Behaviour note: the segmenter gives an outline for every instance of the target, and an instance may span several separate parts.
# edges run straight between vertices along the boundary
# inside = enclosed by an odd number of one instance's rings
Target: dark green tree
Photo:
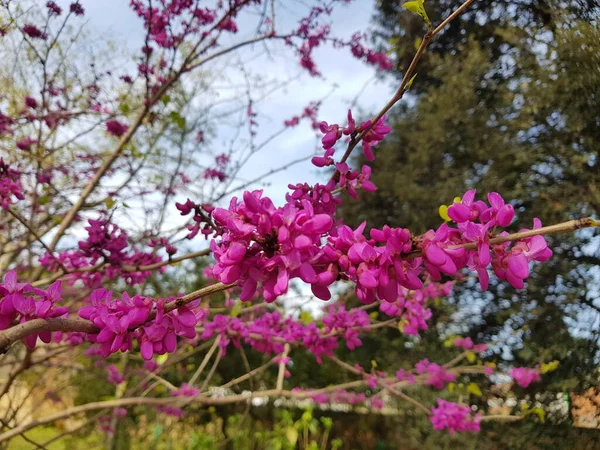
[[[353,226],[367,219],[372,227],[392,223],[422,232],[439,225],[438,206],[451,203],[454,196],[477,186],[479,196],[495,190],[514,202],[519,224],[530,223],[535,216],[548,224],[599,213],[600,165],[597,143],[600,132],[600,33],[597,28],[598,2],[561,2],[528,0],[519,2],[474,2],[467,12],[430,45],[411,90],[411,99],[393,114],[393,133],[377,149],[372,179],[379,188],[374,194],[365,193],[359,202],[345,202],[344,216]],[[576,389],[597,381],[598,345],[598,265],[600,258],[597,233],[580,233],[575,236],[558,236],[551,239],[556,254],[549,264],[535,268],[526,291],[519,293],[505,285],[495,284],[489,293],[482,293],[472,280],[457,285],[452,303],[455,311],[451,321],[458,331],[489,342],[501,339],[506,343],[495,347],[496,357],[509,359],[513,364],[530,366],[550,360],[561,360],[561,368],[536,388],[561,390]],[[398,55],[398,73],[400,77],[426,28],[421,18],[402,9],[399,1],[382,1],[376,18],[378,35]],[[461,3],[457,1],[431,1],[424,4],[434,24]]]

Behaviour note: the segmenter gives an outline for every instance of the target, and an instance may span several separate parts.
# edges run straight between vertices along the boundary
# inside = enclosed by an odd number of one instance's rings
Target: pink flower
[[[526,368],[514,368],[508,373],[515,381],[518,385],[526,389],[530,384],[541,380],[539,368],[534,369]]]
[[[23,25],[22,30],[25,34],[32,38],[39,39],[46,39],[47,35],[42,32],[41,30],[34,25],[30,24],[25,24],[27,25]]]
[[[429,360],[425,359],[415,365],[415,368],[418,374],[428,374],[424,384],[441,390],[448,383],[456,380],[456,376],[444,367],[434,363],[429,362]]]
[[[5,210],[9,208],[11,204],[15,203],[13,197],[19,200],[23,200],[25,197],[22,189],[21,180],[21,172],[12,168],[0,157],[0,206]]]
[[[447,429],[452,436],[457,432],[474,432],[480,430],[480,423],[481,417],[478,413],[475,417],[471,417],[471,409],[467,406],[438,399],[438,406],[431,409],[430,420],[435,430],[442,430]]]
[[[365,156],[368,161],[372,161],[375,159],[372,148],[385,138],[385,136],[391,131],[391,127],[385,124],[386,118],[384,114],[377,122],[367,133],[362,140],[363,151]],[[361,131],[370,127],[372,120],[367,121],[362,123],[360,127]]]
[[[107,130],[108,133],[113,135],[119,137],[123,136],[125,134],[129,127],[125,124],[116,120],[111,120],[106,122],[106,126]]]
[[[29,108],[30,108],[34,109],[38,107],[38,103],[36,99],[32,97],[28,96],[25,99],[25,105]]]
[[[62,8],[61,8],[53,1],[49,1],[46,3],[46,7],[47,7],[49,11],[49,15],[54,15],[59,16],[62,12]]]
[[[69,9],[71,10],[69,11],[73,13],[76,15],[80,16],[84,15],[84,9],[79,2],[74,2],[72,4],[71,2]]]

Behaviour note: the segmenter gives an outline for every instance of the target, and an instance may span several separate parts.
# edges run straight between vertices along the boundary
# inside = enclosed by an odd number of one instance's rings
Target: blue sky
[[[347,108],[361,92],[353,110],[363,112],[358,118],[362,120],[385,104],[393,92],[390,81],[375,81],[375,69],[355,60],[346,49],[333,49],[329,46],[317,49],[315,57],[323,78],[310,77],[299,67],[297,58],[290,49],[278,43],[268,44],[268,53],[263,45],[247,47],[231,56],[217,61],[207,69],[219,74],[230,84],[242,83],[243,79],[240,71],[231,67],[242,61],[250,76],[259,76],[274,83],[294,78],[284,89],[277,91],[255,106],[259,116],[258,141],[280,128],[284,120],[300,112],[309,101],[328,97],[320,112],[318,119],[345,125]],[[90,30],[99,37],[96,45],[102,46],[103,39],[112,40],[120,51],[126,48],[133,52],[140,48],[143,36],[142,23],[130,9],[128,0],[82,0]],[[252,157],[240,175],[243,180],[253,179],[257,173],[262,173],[305,155],[308,162],[319,142],[307,122],[274,140],[259,153]],[[368,31],[376,2],[369,0],[358,0],[346,5],[338,5],[332,19],[333,35],[347,38],[357,31]],[[268,186],[263,186],[276,202],[282,200],[289,183],[327,181],[326,172],[320,172],[307,162],[295,165],[290,169],[267,178]],[[277,2],[277,27],[285,31],[296,25],[298,21],[307,11],[306,3],[294,0],[286,0]],[[230,38],[232,43],[252,36],[256,29],[257,17],[246,15],[240,17],[238,21],[240,32]],[[216,147],[227,144],[235,130],[225,125],[218,129],[217,135],[210,144]],[[60,1],[61,6],[67,6],[70,1]],[[231,95],[231,91],[223,90],[222,95]]]

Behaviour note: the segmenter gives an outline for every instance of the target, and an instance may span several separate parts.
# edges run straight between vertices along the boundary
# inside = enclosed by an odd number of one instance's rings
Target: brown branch
[[[220,336],[217,336],[213,344],[205,356],[205,357],[196,371],[190,379],[188,383],[191,387],[201,374],[204,369],[208,363],[213,354],[216,350],[219,344],[220,340]]]
[[[277,380],[276,385],[276,389],[280,391],[283,390],[283,384],[285,373],[285,367],[286,365],[285,360],[286,360],[290,350],[290,346],[288,342],[284,346],[284,350],[280,356]]]
[[[44,331],[82,332],[90,334],[94,334],[100,331],[94,324],[86,320],[65,318],[51,318],[49,319],[35,319],[9,328],[0,332],[0,353],[7,350],[8,347],[15,342],[33,333]],[[217,283],[186,295],[165,306],[164,312],[167,313],[198,299],[235,286],[235,284],[226,285],[222,283]],[[152,311],[147,321],[153,320],[156,315],[156,311]]]

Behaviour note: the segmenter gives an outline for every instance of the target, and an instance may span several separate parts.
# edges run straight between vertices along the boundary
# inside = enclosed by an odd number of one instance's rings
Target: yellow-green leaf
[[[104,202],[107,209],[112,209],[116,203],[115,200],[110,197],[107,197]]]
[[[555,360],[548,363],[543,363],[541,366],[541,373],[544,374],[548,372],[554,371],[557,370],[560,364],[559,360]]]
[[[168,357],[167,353],[162,355],[158,356],[156,360],[157,364],[160,365],[164,364],[166,361]]]
[[[405,91],[409,90],[411,87],[414,81],[418,74],[416,73],[415,73],[408,82],[406,86]]]
[[[525,416],[533,414],[537,416],[542,423],[546,422],[545,421],[546,412],[542,409],[538,407],[536,407],[529,410],[525,413]]]
[[[470,393],[476,396],[482,396],[482,392],[480,388],[477,383],[476,383],[473,382],[468,385],[467,390]]]
[[[300,321],[305,324],[311,323],[313,320],[311,313],[308,311],[302,311],[300,315]]]
[[[409,1],[401,5],[406,9],[420,16],[425,22],[428,28],[431,28],[431,23],[426,11],[424,7],[424,0],[416,0],[412,1]]]
[[[451,220],[449,216],[448,215],[448,206],[446,205],[441,205],[439,208],[439,214],[442,219],[447,222],[448,222]]]
[[[447,385],[448,392],[453,393],[455,391],[456,387],[456,383],[455,383],[452,382]]]
[[[298,437],[298,432],[295,428],[290,426],[286,428],[285,433],[287,440],[291,443],[289,444],[295,445],[297,441]]]
[[[466,353],[466,357],[468,362],[470,363],[474,363],[476,360],[477,356],[474,352],[470,352],[470,351]]]
[[[235,304],[230,313],[231,317],[238,317],[241,311],[242,307],[241,303],[239,302]]]
[[[444,346],[448,348],[453,347],[454,345],[455,337],[453,336],[451,336],[444,341]]]
[[[419,6],[420,6],[418,1],[411,1],[407,2],[402,5],[403,7],[404,8],[416,14],[419,14]]]

